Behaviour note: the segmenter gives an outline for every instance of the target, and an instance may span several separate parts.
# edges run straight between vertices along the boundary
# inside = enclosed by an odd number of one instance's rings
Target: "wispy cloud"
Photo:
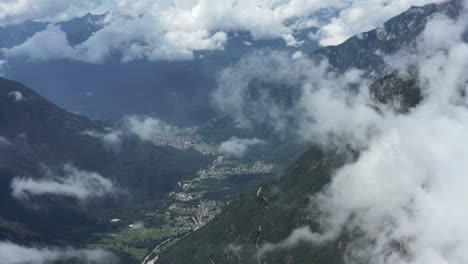
[[[21,92],[17,91],[11,91],[13,92],[9,92],[8,95],[12,98],[14,102],[19,102],[25,100],[25,98]]]
[[[120,151],[122,145],[123,135],[123,131],[116,129],[109,128],[107,131],[103,132],[98,132],[93,130],[85,131],[81,134],[86,135],[101,140],[104,146],[107,150],[110,150],[118,152]]]
[[[135,137],[143,141],[153,142],[155,138],[159,136],[177,132],[179,128],[171,125],[157,118],[144,115],[130,115],[123,118],[116,127],[106,129],[106,131],[85,131],[81,134],[96,138],[100,140],[108,150],[119,151],[126,137]]]
[[[114,193],[118,190],[111,181],[94,172],[81,171],[72,165],[68,164],[63,167],[63,175],[55,175],[53,174],[46,178],[39,179],[27,178],[14,178],[11,184],[12,192],[12,196],[18,199],[28,199],[36,196],[47,195],[69,196],[81,200],[106,196]]]
[[[101,250],[73,249],[75,248],[43,248],[27,247],[8,242],[0,242],[0,254],[1,262],[5,264],[23,264],[27,263],[34,264],[39,264],[54,263],[58,261],[66,262],[73,261],[79,261],[79,263],[88,264],[98,263],[107,264],[115,264],[119,263],[118,258],[113,254],[107,251]]]

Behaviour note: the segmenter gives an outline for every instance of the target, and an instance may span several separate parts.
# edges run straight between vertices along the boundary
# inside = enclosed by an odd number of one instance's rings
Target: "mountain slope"
[[[304,210],[309,202],[308,195],[320,191],[328,181],[331,173],[343,163],[345,157],[341,154],[323,152],[320,148],[314,148],[307,152],[287,170],[281,178],[263,185],[260,189],[249,192],[242,195],[209,224],[192,235],[183,239],[165,253],[157,263],[257,263],[256,254],[256,248],[265,242],[278,242],[288,236],[293,229],[308,225],[313,225],[316,231],[318,227]],[[265,258],[262,263],[303,263],[308,259],[323,260],[315,263],[340,263],[335,243],[318,248],[312,248],[308,246],[287,250]]]
[[[16,241],[36,241],[28,237],[36,237],[40,241],[58,241],[75,243],[87,237],[92,232],[103,229],[98,220],[104,220],[121,215],[125,215],[148,205],[157,205],[158,201],[174,188],[180,180],[195,177],[198,170],[207,164],[206,156],[194,151],[183,151],[169,147],[161,147],[130,137],[123,140],[119,151],[108,150],[101,140],[83,133],[89,130],[103,132],[111,124],[94,121],[82,116],[68,112],[51,103],[27,87],[19,83],[0,78],[0,136],[3,142],[0,146],[0,173],[2,201],[0,208],[0,238]],[[52,171],[60,176],[65,164],[71,164],[80,170],[94,172],[110,180],[123,192],[113,197],[91,200],[84,204],[71,197],[45,195],[34,198],[34,203],[20,201],[12,196],[11,181],[16,178],[44,179]]]
[[[311,53],[312,57],[325,57],[329,60],[330,64],[341,71],[345,71],[353,67],[371,72],[382,74],[385,69],[383,59],[385,55],[390,55],[404,48],[414,48],[416,43],[417,36],[425,29],[426,22],[434,15],[445,15],[451,18],[455,19],[459,17],[463,9],[463,0],[450,0],[440,4],[430,4],[420,7],[413,6],[407,11],[395,17],[384,23],[383,27],[372,30],[350,38],[340,45],[321,48]]]

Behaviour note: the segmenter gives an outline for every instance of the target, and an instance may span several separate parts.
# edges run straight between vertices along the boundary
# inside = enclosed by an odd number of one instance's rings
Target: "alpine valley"
[[[467,220],[465,200],[468,181],[465,174],[468,127],[467,89],[468,79],[468,2],[463,0],[431,1],[375,1],[387,16],[381,23],[358,27],[335,45],[328,45],[322,35],[335,29],[337,20],[357,16],[356,25],[376,20],[381,11],[362,8],[373,1],[259,1],[253,6],[242,1],[226,1],[235,14],[223,12],[224,4],[207,1],[138,1],[131,8],[127,1],[84,1],[54,15],[37,16],[49,5],[60,8],[66,5],[55,1],[22,1],[0,2],[0,104],[0,264],[93,263],[155,264],[221,263],[377,263],[382,264],[467,263],[468,230],[462,223]],[[29,18],[7,13],[22,2],[35,8]],[[276,19],[290,13],[278,29],[287,33],[273,32]],[[249,7],[268,17],[249,18]],[[191,21],[179,6],[192,5],[189,9]],[[318,8],[294,9],[294,3]],[[91,6],[106,12],[92,12]]]

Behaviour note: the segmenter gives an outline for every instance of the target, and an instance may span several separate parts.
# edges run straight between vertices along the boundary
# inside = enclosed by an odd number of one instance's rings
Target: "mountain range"
[[[232,111],[222,113],[212,105],[213,93],[219,84],[219,73],[228,66],[227,77],[231,77],[246,56],[272,54],[281,62],[282,54],[289,59],[296,50],[312,62],[326,60],[333,71],[342,74],[356,69],[372,82],[367,84],[371,107],[378,114],[388,110],[396,116],[406,115],[424,101],[425,91],[418,80],[418,70],[404,74],[386,66],[388,57],[404,50],[414,51],[428,21],[438,15],[444,15],[455,21],[462,15],[463,0],[449,0],[441,3],[415,7],[389,20],[381,27],[352,37],[340,45],[320,48],[308,35],[314,27],[296,33],[307,42],[300,48],[287,47],[281,40],[255,40],[246,32],[234,32],[224,51],[197,52],[194,61],[160,62],[137,61],[121,64],[118,53],[103,64],[89,64],[64,60],[48,61],[31,61],[26,58],[9,58],[5,78],[0,78],[0,239],[31,247],[105,245],[125,263],[272,263],[345,263],[346,249],[354,237],[344,232],[334,239],[318,244],[311,243],[300,231],[320,233],[323,229],[320,211],[311,204],[311,199],[330,185],[332,175],[346,164],[358,160],[364,149],[353,145],[326,145],[293,139],[295,135],[290,132],[296,112],[286,116],[285,134],[280,134],[267,122],[269,111],[276,111],[264,102],[279,104],[285,112],[299,104],[299,83],[254,76],[246,81],[245,101],[266,99],[259,104],[245,105],[242,114],[258,115],[261,122],[244,128]],[[96,32],[106,15],[89,15],[59,24],[71,45],[79,44]],[[47,27],[47,23],[29,21],[24,23],[0,28],[0,48],[9,48],[19,44]],[[233,166],[234,175],[260,176],[255,178],[229,177],[203,177],[218,168],[219,164]],[[111,238],[125,234],[129,230],[141,230],[144,241],[130,241],[122,246]],[[235,174],[249,163],[264,165],[260,162],[274,163],[276,169]],[[239,142],[239,138],[248,139],[241,148],[234,144],[240,156],[221,154],[223,143]],[[156,128],[175,136],[177,144],[158,144],[154,132]],[[194,145],[179,126],[197,126],[189,135],[197,140]],[[151,117],[133,114],[154,114],[164,120],[172,120],[171,125]],[[210,203],[223,202],[223,207],[209,208]],[[146,230],[157,233],[154,238],[146,238]],[[182,223],[183,227],[167,225],[168,221]],[[287,242],[291,234],[297,237],[297,243]],[[250,144],[255,146],[250,152],[242,148]],[[394,245],[404,252],[404,246],[397,241]],[[209,151],[200,150],[195,144],[207,147]],[[348,92],[352,94],[357,92],[351,84]],[[206,213],[210,221],[201,222]],[[233,193],[237,198],[226,201]],[[164,226],[164,231],[153,226]]]
[[[120,142],[118,150],[107,148],[103,141],[85,132],[104,132],[109,125],[104,122],[90,120],[86,117],[68,112],[48,101],[34,91],[19,83],[1,78],[0,83],[0,133],[3,143],[0,148],[0,161],[2,203],[0,207],[0,239],[28,243],[48,241],[77,244],[82,239],[87,239],[90,234],[103,228],[103,221],[107,222],[109,218],[121,218],[139,209],[157,204],[159,200],[176,187],[178,181],[195,177],[197,171],[209,162],[201,153],[190,150],[183,151],[169,146],[155,146],[152,142],[142,141],[136,137],[128,136]],[[67,189],[66,181],[60,181],[76,171],[84,171],[96,173],[112,182],[118,194],[93,199],[83,202],[74,195],[74,190],[64,191],[57,187],[49,187],[63,183],[62,189]],[[32,197],[23,198],[14,196],[14,179],[27,179],[23,190]],[[81,184],[71,182],[71,187],[79,188]],[[63,169],[72,165],[76,170]],[[95,188],[85,183],[84,188]]]

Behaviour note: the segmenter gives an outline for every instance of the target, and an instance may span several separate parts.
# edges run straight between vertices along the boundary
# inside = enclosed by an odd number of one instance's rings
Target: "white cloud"
[[[468,45],[462,38],[468,25],[466,11],[457,22],[441,17],[434,18],[427,26],[415,50],[387,59],[401,71],[407,72],[409,66],[417,69],[419,85],[423,88],[424,100],[407,114],[385,114],[371,124],[376,127],[373,134],[353,136],[358,138],[365,137],[361,153],[357,160],[342,167],[333,175],[331,183],[325,190],[314,197],[314,203],[321,212],[312,212],[320,215],[324,233],[314,233],[304,228],[297,230],[288,238],[278,245],[266,244],[259,253],[266,253],[276,248],[293,246],[299,241],[318,243],[335,238],[344,231],[348,235],[345,259],[347,263],[396,263],[407,264],[468,263],[468,215],[465,202],[468,198],[466,193],[468,162],[468,106],[466,95],[468,88]],[[364,130],[353,130],[358,134],[363,134]],[[330,133],[340,132],[331,128]]]
[[[116,192],[117,190],[113,183],[109,180],[94,172],[82,171],[69,164],[64,166],[64,175],[47,177],[42,179],[22,178],[14,178],[11,184],[13,198],[22,199],[27,199],[35,196],[48,195],[48,194],[57,195],[68,196],[83,200],[90,198],[102,197]]]
[[[264,143],[265,142],[256,138],[249,139],[245,139],[234,137],[222,143],[221,143],[218,149],[218,152],[226,155],[235,157],[240,158],[244,156],[247,151],[249,147],[260,144]]]
[[[168,31],[156,26],[158,22],[153,17],[144,15],[131,18],[117,17],[106,26],[94,34],[84,42],[73,47],[69,44],[65,33],[57,26],[51,24],[43,31],[37,33],[20,45],[7,49],[2,50],[7,57],[25,57],[29,59],[38,61],[64,59],[93,63],[102,63],[114,52],[122,52],[122,62],[126,62],[139,59],[158,60],[187,60],[193,58],[193,50],[205,50],[222,49],[227,39],[226,33],[220,31],[212,34],[206,30],[190,31]]]
[[[213,100],[216,107],[226,114],[234,118],[240,127],[265,125],[273,129],[279,136],[317,141],[326,144],[332,141],[345,139],[355,145],[362,145],[366,140],[365,135],[373,129],[374,123],[378,122],[381,117],[376,111],[368,106],[371,102],[368,90],[369,81],[362,78],[360,71],[352,69],[343,74],[336,73],[330,66],[327,61],[316,62],[306,58],[299,58],[293,59],[287,53],[277,52],[258,52],[244,58],[237,64],[224,70],[218,78],[218,88],[213,95]],[[354,93],[350,92],[351,86],[359,87],[358,91]]]
[[[65,248],[38,248],[21,246],[10,242],[0,242],[0,258],[2,259],[2,263],[7,264],[20,264],[24,263],[43,264],[60,261],[78,260],[82,263],[87,264],[97,263],[108,264],[115,264],[119,262],[116,256],[109,252],[100,249],[96,250]]]
[[[390,18],[406,10],[412,5],[419,5],[440,0],[331,0],[327,1],[309,0],[227,0],[223,1],[211,0],[193,0],[188,1],[174,0],[140,0],[134,1],[121,0],[102,4],[97,1],[87,1],[78,8],[88,7],[90,12],[96,7],[101,11],[105,8],[112,13],[107,16],[104,28],[95,33],[85,42],[73,48],[66,41],[65,34],[55,27],[49,27],[43,32],[38,33],[24,44],[6,51],[8,56],[26,56],[32,59],[68,59],[96,63],[104,62],[114,51],[121,52],[123,62],[139,59],[158,60],[182,60],[193,59],[193,51],[222,49],[227,41],[227,31],[249,31],[254,39],[282,38],[288,46],[300,46],[303,42],[295,38],[293,34],[298,25],[314,25],[320,29],[316,35],[322,45],[338,44],[353,35],[377,27]],[[321,19],[310,15],[325,8],[341,10],[336,17],[329,19]],[[78,6],[77,1],[67,5],[63,1],[41,0],[50,5],[48,9],[44,3],[42,9],[47,10],[56,5],[57,10],[67,10],[72,6]],[[21,0],[22,7],[31,0]],[[22,15],[18,15],[17,20],[21,20]],[[58,13],[50,11],[51,15]]]
[[[77,55],[76,51],[69,44],[66,35],[58,26],[53,25],[49,25],[45,30],[36,34],[21,44],[10,49],[3,49],[4,54],[8,57],[25,57],[31,60],[67,59],[74,59]]]
[[[8,95],[13,98],[14,102],[17,102],[25,100],[23,94],[21,92],[17,91],[12,91],[14,92],[9,92]]]
[[[179,131],[179,128],[168,124],[161,120],[145,115],[131,115],[129,116],[125,116],[117,126],[113,128],[108,128],[103,132],[92,130],[85,131],[81,134],[99,139],[107,150],[119,152],[126,137],[134,136],[143,141],[153,142],[155,138]]]
[[[324,46],[340,44],[351,36],[376,28],[380,26],[389,19],[403,12],[412,6],[418,6],[430,3],[444,2],[446,0],[433,0],[429,1],[425,0],[415,0],[411,1],[405,0],[395,0],[391,1],[385,0],[361,0],[357,1],[348,1],[351,3],[340,11],[338,16],[334,17],[328,22],[321,25],[317,35],[320,41],[320,44]]]
[[[175,131],[176,128],[158,119],[147,116],[141,116],[134,115],[124,118],[124,128],[128,133],[132,134],[145,141],[154,141],[155,137],[159,136],[163,134],[167,134]]]
[[[297,51],[293,53],[291,57],[293,60],[297,60],[298,59],[303,58],[304,55],[303,54],[301,51]]]

